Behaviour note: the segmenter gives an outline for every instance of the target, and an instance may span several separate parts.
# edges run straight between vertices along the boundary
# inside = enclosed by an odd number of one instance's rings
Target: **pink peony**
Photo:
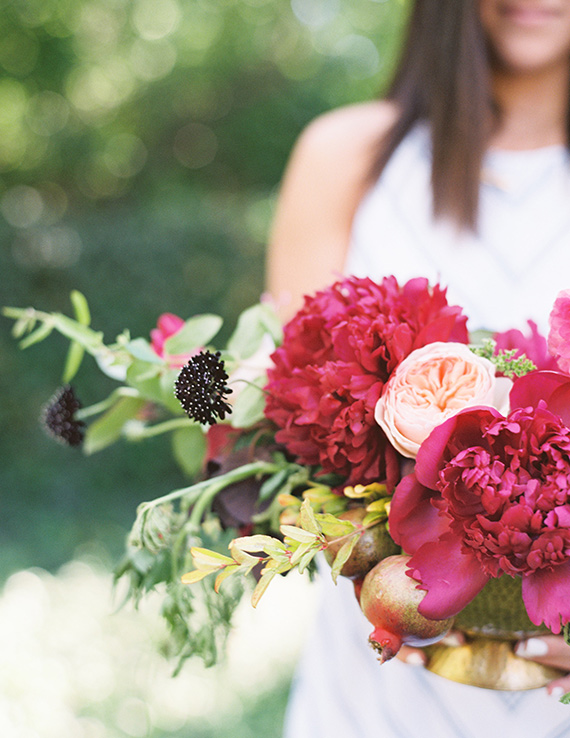
[[[191,356],[198,352],[198,350],[183,355],[171,356],[165,352],[165,343],[169,338],[177,333],[184,325],[184,320],[172,313],[164,313],[159,316],[157,323],[157,327],[150,332],[151,340],[151,346],[155,353],[166,361],[171,368],[182,368]]]
[[[570,378],[557,372],[534,372],[516,381],[511,394],[512,412],[505,418],[495,409],[482,407],[465,410],[436,428],[422,445],[417,456],[415,470],[398,485],[390,509],[390,530],[393,537],[412,557],[410,561],[411,574],[427,592],[419,609],[425,616],[438,619],[454,615],[466,606],[490,578],[505,574],[522,577],[522,597],[531,621],[537,625],[544,622],[554,633],[559,633],[562,625],[570,621],[570,427]]]
[[[556,299],[552,310],[549,317],[550,331],[548,337],[548,349],[557,361],[559,368],[566,373],[570,373],[570,290],[566,290],[560,292]]]
[[[490,361],[474,354],[465,344],[435,342],[414,351],[400,363],[385,386],[383,393],[376,406],[375,417],[394,447],[405,457],[415,458],[422,442],[426,439],[433,429],[463,409],[477,405],[489,405],[499,408],[506,404],[509,390],[513,383],[507,378],[495,378],[495,367]]]
[[[426,279],[413,279],[401,287],[392,276],[377,284],[371,280],[350,277],[311,297],[306,297],[304,306],[285,327],[283,344],[272,356],[275,365],[268,373],[266,416],[280,428],[275,437],[303,464],[322,466],[323,472],[339,474],[349,482],[367,483],[384,479],[393,485],[399,477],[396,453],[374,420],[374,408],[392,371],[411,351],[434,341],[467,342],[466,319],[460,308],[447,305],[445,291],[438,286],[430,287]]]
[[[538,330],[537,325],[533,320],[527,321],[531,333],[526,335],[521,331],[517,329],[513,329],[499,333],[494,334],[493,337],[496,343],[496,351],[517,349],[516,358],[523,354],[532,361],[538,370],[554,370],[558,368],[557,362],[553,355],[548,351],[547,340]]]

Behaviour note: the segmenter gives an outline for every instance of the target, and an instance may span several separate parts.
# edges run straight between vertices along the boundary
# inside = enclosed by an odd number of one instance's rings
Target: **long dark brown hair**
[[[388,99],[396,103],[401,113],[396,123],[381,142],[372,173],[375,178],[384,168],[396,148],[415,123],[422,120],[429,124],[432,140],[432,183],[434,218],[447,217],[463,228],[476,230],[482,158],[497,114],[493,104],[490,83],[490,65],[485,37],[479,19],[476,0],[416,0],[410,20],[408,34],[399,66],[387,95]]]

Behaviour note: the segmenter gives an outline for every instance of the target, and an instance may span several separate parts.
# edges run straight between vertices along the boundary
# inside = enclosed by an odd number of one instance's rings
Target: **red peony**
[[[340,474],[349,483],[365,483],[382,480],[394,485],[398,479],[398,464],[396,454],[374,419],[374,408],[392,371],[411,351],[434,341],[467,342],[466,318],[459,307],[448,306],[444,290],[438,286],[430,287],[424,278],[413,279],[401,287],[393,276],[378,284],[369,279],[351,277],[343,280],[305,300],[304,306],[285,327],[283,345],[271,355],[275,365],[268,373],[266,416],[280,428],[275,438],[304,464],[321,466],[324,472]]]
[[[522,597],[531,621],[537,625],[544,623],[557,634],[570,617],[570,377],[556,372],[534,372],[516,381],[511,394],[511,413],[505,418],[492,408],[482,407],[464,411],[436,428],[420,448],[414,472],[397,485],[390,512],[390,531],[395,541],[413,555],[409,563],[412,575],[427,592],[419,609],[425,616],[438,619],[454,615],[466,606],[490,578],[503,575],[522,576]]]

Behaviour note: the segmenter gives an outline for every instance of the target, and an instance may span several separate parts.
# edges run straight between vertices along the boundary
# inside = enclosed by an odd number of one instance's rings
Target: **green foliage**
[[[496,351],[496,342],[490,338],[484,338],[481,346],[476,346],[472,347],[473,353],[489,360],[495,365],[497,371],[509,378],[524,376],[524,375],[537,369],[534,363],[524,355],[516,357],[517,349],[505,350]]]
[[[86,296],[99,324],[115,336],[128,325],[134,336],[147,336],[161,312],[170,311],[184,317],[201,313],[219,313],[229,327],[244,308],[256,302],[263,287],[263,253],[277,185],[293,142],[305,124],[324,110],[376,95],[390,76],[409,4],[399,1],[341,0],[339,6],[278,0],[16,0],[0,6],[0,272],[9,277],[0,281],[0,305],[41,305],[54,312],[66,312],[68,294],[75,288]],[[51,330],[45,323],[25,340],[39,343],[23,355],[15,348],[3,321],[0,342],[3,361],[0,454],[9,461],[0,472],[3,495],[2,536],[8,551],[2,573],[19,566],[57,567],[91,536],[113,542],[115,554],[122,546],[122,531],[130,526],[135,504],[178,486],[183,479],[172,463],[168,439],[158,437],[149,444],[106,448],[103,457],[82,458],[45,440],[37,424],[38,411],[60,382],[65,359],[61,342],[40,343]],[[75,376],[81,397],[87,405],[113,393],[114,383],[80,358],[80,349],[72,348],[65,377]],[[76,313],[77,323],[89,327],[88,315]],[[149,394],[163,391],[149,376]]]

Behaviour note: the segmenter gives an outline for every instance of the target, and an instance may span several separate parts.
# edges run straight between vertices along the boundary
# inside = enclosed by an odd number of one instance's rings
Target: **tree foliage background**
[[[278,184],[294,140],[307,122],[326,109],[377,96],[391,75],[409,2],[402,0],[7,0],[0,7],[0,304],[69,312],[69,292],[76,287],[86,295],[94,315],[93,326],[111,340],[126,326],[135,335],[147,335],[161,312],[170,311],[186,317],[206,310],[224,315],[229,328],[238,312],[257,300],[263,288],[264,249]],[[2,361],[0,423],[2,576],[22,566],[56,567],[92,540],[100,540],[113,557],[119,554],[136,505],[180,485],[181,479],[163,438],[138,446],[119,445],[90,458],[45,438],[37,422],[39,411],[59,383],[66,345],[55,338],[21,353],[10,335],[9,321],[2,319],[0,334]],[[84,405],[106,396],[112,383],[86,362],[75,382]]]

